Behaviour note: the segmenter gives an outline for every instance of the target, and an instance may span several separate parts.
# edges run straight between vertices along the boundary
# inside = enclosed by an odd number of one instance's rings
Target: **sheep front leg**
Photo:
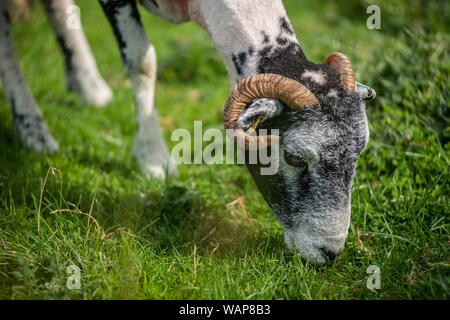
[[[136,106],[138,126],[133,154],[145,175],[164,179],[167,174],[175,174],[176,168],[171,159],[160,129],[157,112],[154,106],[154,93],[156,77],[156,53],[143,28],[135,1],[109,0],[99,0],[107,17],[111,24],[118,43],[123,63],[132,84]]]
[[[110,102],[113,96],[111,90],[99,73],[97,66],[82,29],[81,25],[77,21],[77,8],[72,0],[42,0],[48,16],[64,56],[66,73],[66,82],[68,89],[76,93],[83,99],[85,103],[101,107]]]
[[[48,152],[53,153],[58,150],[58,145],[53,136],[49,133],[41,111],[37,105],[20,69],[15,50],[10,29],[9,18],[4,1],[0,1],[0,81],[2,82],[4,91],[12,109],[15,130],[22,142],[36,152]]]

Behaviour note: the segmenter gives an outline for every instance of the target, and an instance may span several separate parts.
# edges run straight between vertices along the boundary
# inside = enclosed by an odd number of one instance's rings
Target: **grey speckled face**
[[[283,226],[288,247],[297,249],[303,258],[316,263],[323,263],[333,258],[343,249],[348,230],[350,219],[351,188],[358,157],[368,143],[369,134],[364,102],[359,94],[350,94],[342,90],[331,89],[315,95],[320,103],[316,106],[299,111],[295,111],[283,106],[277,100],[265,99],[264,110],[269,110],[272,103],[272,109],[282,109],[276,116],[265,122],[264,126],[272,128],[280,128],[281,140],[279,154],[275,156],[279,162],[279,173],[272,176],[263,176],[259,174],[259,165],[247,165],[259,189]],[[243,123],[248,114],[255,113],[255,109],[261,108],[256,101],[241,114],[239,123]]]

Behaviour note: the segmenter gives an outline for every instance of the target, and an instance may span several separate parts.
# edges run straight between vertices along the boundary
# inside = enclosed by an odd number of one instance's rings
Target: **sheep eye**
[[[298,168],[303,168],[303,169],[307,168],[308,165],[307,164],[302,158],[298,157],[286,152],[284,152],[284,158],[287,163]]]

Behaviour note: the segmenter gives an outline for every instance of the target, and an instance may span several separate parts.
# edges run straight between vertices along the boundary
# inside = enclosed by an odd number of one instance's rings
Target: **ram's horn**
[[[233,90],[225,105],[224,114],[224,126],[231,138],[239,145],[249,150],[268,147],[272,143],[279,140],[279,137],[274,135],[258,136],[253,136],[246,133],[238,127],[237,122],[239,116],[246,106],[254,100],[260,98],[272,98],[280,100],[290,108],[296,110],[312,106],[318,104],[318,100],[310,90],[297,81],[275,74],[259,74],[249,77],[243,80],[236,85]]]
[[[352,92],[350,93],[355,93],[356,88],[353,69],[350,61],[344,54],[336,52],[331,54],[325,59],[324,64],[328,65],[339,75],[340,81],[341,86],[347,91]]]

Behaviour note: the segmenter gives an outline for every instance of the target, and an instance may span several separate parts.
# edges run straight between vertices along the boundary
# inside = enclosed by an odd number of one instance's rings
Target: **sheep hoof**
[[[49,132],[46,125],[44,120],[39,117],[30,117],[29,121],[24,121],[22,118],[21,121],[15,121],[15,129],[20,139],[27,147],[31,148],[34,152],[39,153],[48,153],[53,154],[57,152],[59,148],[58,144],[54,138]]]
[[[110,88],[102,78],[98,75],[93,74],[89,75],[83,75],[82,80],[81,77],[73,76],[69,77],[67,84],[69,90],[72,91],[81,97],[86,104],[91,105],[98,107],[103,107],[107,105],[113,98],[113,94]]]

